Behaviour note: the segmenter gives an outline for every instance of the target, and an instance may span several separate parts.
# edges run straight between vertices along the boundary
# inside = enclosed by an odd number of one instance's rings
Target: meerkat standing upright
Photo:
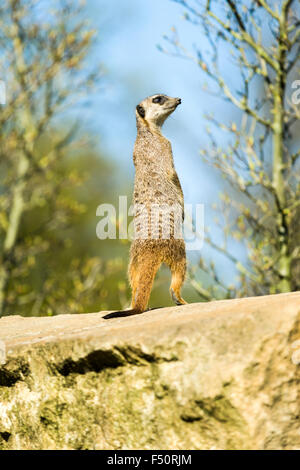
[[[184,202],[182,189],[174,165],[171,144],[161,133],[161,128],[165,120],[177,107],[181,103],[181,99],[160,94],[147,97],[136,108],[137,136],[134,147],[133,158],[136,172],[133,197],[135,234],[130,251],[130,259],[128,272],[130,284],[132,289],[132,301],[130,310],[107,315],[107,318],[141,313],[146,310],[156,272],[162,263],[167,264],[171,271],[172,277],[170,289],[171,296],[177,305],[185,304],[180,292],[185,278],[186,268],[186,260],[185,245],[181,230],[183,219]]]

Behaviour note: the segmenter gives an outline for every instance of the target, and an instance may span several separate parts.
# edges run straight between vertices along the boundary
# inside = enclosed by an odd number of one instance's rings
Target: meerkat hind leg
[[[186,264],[184,259],[184,262],[178,263],[176,263],[171,267],[172,277],[170,289],[171,296],[173,300],[176,305],[183,305],[188,303],[181,297],[181,288],[183,284],[185,276],[186,268]]]
[[[102,318],[107,319],[116,318],[139,314],[146,311],[152,287],[155,275],[159,267],[160,263],[159,261],[146,257],[134,266],[130,266],[129,272],[132,289],[132,300],[131,309],[127,310],[112,312]]]
[[[131,261],[130,264],[129,269],[128,271],[130,284],[132,291],[131,307],[129,308],[133,309],[134,301],[135,299],[138,286],[139,277],[138,274],[138,270],[135,262]]]
[[[147,307],[154,279],[157,271],[159,267],[160,263],[157,259],[151,259],[151,256],[146,256],[138,264],[137,278],[135,280],[136,285],[135,294],[132,299],[132,309],[138,310],[141,312],[145,311]]]

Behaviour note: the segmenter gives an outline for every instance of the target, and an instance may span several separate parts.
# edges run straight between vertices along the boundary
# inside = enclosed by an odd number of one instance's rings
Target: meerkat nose
[[[181,98],[177,98],[177,104],[181,104]]]

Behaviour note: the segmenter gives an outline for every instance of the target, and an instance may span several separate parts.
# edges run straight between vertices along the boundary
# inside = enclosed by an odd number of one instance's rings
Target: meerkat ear
[[[145,116],[145,109],[142,107],[144,106],[138,105],[137,104],[136,109],[137,111],[140,116],[140,117],[144,118]]]

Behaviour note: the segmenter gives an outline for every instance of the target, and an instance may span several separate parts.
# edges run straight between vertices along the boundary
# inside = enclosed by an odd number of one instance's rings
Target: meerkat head
[[[146,98],[142,102],[137,105],[136,110],[136,115],[138,121],[142,120],[147,123],[150,127],[156,127],[160,128],[169,115],[172,113],[181,102],[181,98],[174,98],[161,94],[157,94]]]

